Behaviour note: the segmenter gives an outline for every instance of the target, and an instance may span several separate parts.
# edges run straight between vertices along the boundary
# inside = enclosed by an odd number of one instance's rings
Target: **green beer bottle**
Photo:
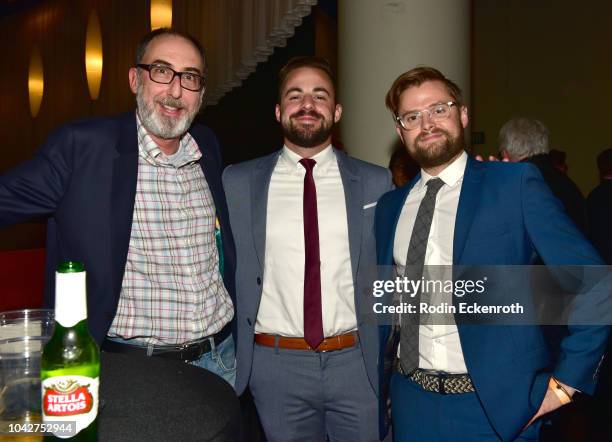
[[[55,307],[55,332],[44,348],[41,359],[42,416],[47,430],[52,429],[53,435],[47,434],[46,440],[97,441],[98,392],[100,365],[100,354],[98,346],[89,333],[87,326],[86,273],[82,263],[69,261],[59,265],[56,274]],[[76,428],[76,435],[71,437],[66,435],[67,425]]]

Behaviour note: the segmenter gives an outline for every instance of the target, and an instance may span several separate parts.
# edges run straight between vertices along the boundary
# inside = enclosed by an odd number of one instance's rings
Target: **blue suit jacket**
[[[99,344],[103,341],[116,313],[128,251],[137,181],[138,157],[137,126],[134,111],[117,117],[87,120],[66,125],[54,132],[33,159],[13,169],[0,178],[0,225],[6,225],[41,216],[49,217],[47,232],[45,306],[54,308],[55,269],[59,262],[70,259],[83,262],[87,271],[88,317],[89,330]],[[209,128],[194,124],[189,131],[196,141],[202,153],[200,164],[212,194],[221,227],[225,264],[225,283],[231,297],[235,300],[234,279],[235,253],[221,179],[222,164],[217,140]]]
[[[552,194],[536,168],[529,164],[512,164],[496,162],[479,162],[470,158],[467,163],[457,211],[453,244],[453,265],[529,265],[537,255],[548,265],[602,265],[597,253],[573,224]],[[607,327],[569,326],[569,335],[561,342],[561,353],[552,373],[546,370],[550,363],[548,349],[539,326],[467,325],[458,324],[458,331],[466,365],[480,399],[493,427],[504,440],[513,440],[538,409],[546,391],[548,378],[552,374],[561,381],[586,393],[592,393],[595,386],[598,366],[603,354],[609,331]],[[407,195],[420,176],[417,176],[412,182],[383,196],[377,205],[376,220],[377,257],[379,265],[393,266],[393,245],[397,223]],[[390,335],[390,326],[381,326],[381,342],[386,344]],[[381,397],[381,430],[385,432],[384,417],[386,397]],[[381,351],[381,383],[387,383],[389,377],[383,372],[384,356]],[[387,391],[387,385],[382,385],[382,391]]]
[[[236,273],[237,305],[237,372],[236,389],[239,395],[246,389],[251,373],[254,339],[254,329],[262,291],[265,260],[266,225],[268,193],[271,176],[281,151],[277,151],[267,156],[229,167],[223,173],[223,182],[227,196],[231,222],[238,251]],[[344,188],[346,205],[350,255],[355,292],[356,312],[369,309],[361,303],[370,298],[357,294],[372,290],[366,280],[375,268],[375,245],[373,232],[374,206],[379,197],[392,187],[389,170],[350,157],[341,152],[335,151]],[[373,388],[377,392],[378,378],[376,366],[378,355],[378,341],[377,328],[358,315],[358,330],[367,373]]]

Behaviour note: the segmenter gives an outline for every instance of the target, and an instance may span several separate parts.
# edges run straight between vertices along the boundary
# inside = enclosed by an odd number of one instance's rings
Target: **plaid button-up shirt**
[[[181,138],[178,152],[171,156],[164,155],[137,118],[139,156],[137,186],[129,248],[117,312],[108,334],[126,339],[133,338],[144,344],[181,344],[212,335],[221,330],[233,317],[233,306],[219,271],[219,256],[215,238],[215,208],[211,193],[198,161],[202,155],[194,139],[187,133]]]

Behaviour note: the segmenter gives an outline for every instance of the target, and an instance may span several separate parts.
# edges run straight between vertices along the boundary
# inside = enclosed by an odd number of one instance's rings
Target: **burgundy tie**
[[[304,230],[305,258],[304,291],[304,338],[312,349],[316,349],[324,337],[323,333],[321,299],[320,257],[316,189],[312,171],[317,161],[311,159],[300,159],[300,163],[306,170],[304,181],[303,206]]]

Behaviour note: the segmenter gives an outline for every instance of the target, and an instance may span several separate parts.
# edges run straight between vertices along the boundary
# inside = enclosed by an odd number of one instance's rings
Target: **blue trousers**
[[[211,351],[205,354],[199,359],[191,362],[192,365],[198,366],[214,373],[226,380],[233,388],[235,386],[236,374],[236,368],[235,347],[233,337],[231,333],[227,338],[216,346],[213,339],[209,338],[211,342]]]
[[[423,390],[419,385],[402,375],[395,373],[391,380],[391,398],[394,442],[498,442],[502,439],[497,435],[490,424],[476,393],[451,394],[443,395]],[[516,441],[538,441],[541,422],[537,421],[520,434]]]
[[[367,376],[361,350],[358,344],[354,347],[330,352],[317,352],[298,350],[291,350],[262,346],[255,343],[250,388],[264,431],[269,442],[353,442],[369,442],[378,441],[378,407],[377,398]]]

